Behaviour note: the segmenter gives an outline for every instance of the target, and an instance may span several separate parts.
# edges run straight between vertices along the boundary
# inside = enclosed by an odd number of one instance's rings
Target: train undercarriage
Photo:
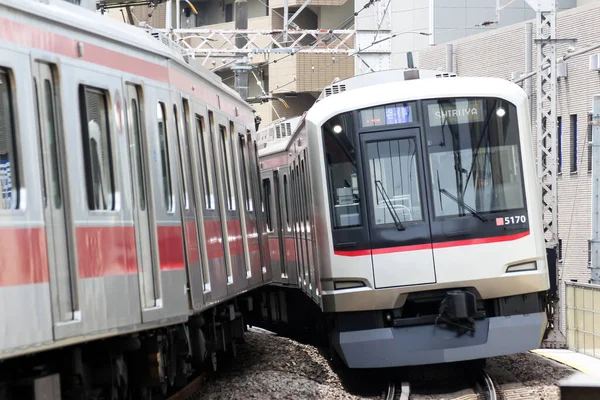
[[[164,399],[186,385],[190,379],[201,373],[212,373],[218,370],[220,362],[236,356],[236,346],[244,340],[244,333],[247,327],[245,320],[253,310],[254,296],[248,295],[214,307],[198,315],[190,316],[187,322],[89,342],[37,353],[30,356],[21,356],[0,361],[0,399],[89,400]]]

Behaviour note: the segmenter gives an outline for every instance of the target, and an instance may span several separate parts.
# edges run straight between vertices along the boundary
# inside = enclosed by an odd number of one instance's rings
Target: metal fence
[[[566,282],[566,308],[567,330],[567,342],[569,349],[592,356],[600,358],[600,285],[582,284],[583,283]]]

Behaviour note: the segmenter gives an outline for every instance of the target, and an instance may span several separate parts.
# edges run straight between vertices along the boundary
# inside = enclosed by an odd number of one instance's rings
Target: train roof
[[[362,86],[335,94],[324,98],[310,108],[306,115],[306,119],[319,125],[332,117],[344,112],[386,104],[424,99],[451,97],[488,97],[492,96],[504,98],[516,104],[527,99],[525,92],[517,85],[501,78],[479,77],[441,77],[434,79],[416,79],[397,81],[384,81],[380,83]]]
[[[260,157],[281,152],[286,150],[288,146],[304,123],[306,113],[303,113],[303,115],[287,119],[283,118],[274,121],[262,128],[257,133],[257,143],[259,155]]]
[[[0,6],[4,6],[51,21],[55,24],[59,24],[85,32],[105,39],[126,47],[132,47],[141,52],[148,52],[171,60],[179,64],[184,68],[198,75],[205,80],[238,100],[243,101],[237,92],[222,82],[220,77],[207,69],[191,64],[183,55],[178,44],[169,41],[157,32],[152,32],[151,28],[138,27],[121,22],[99,13],[87,7],[69,3],[63,0],[0,0]],[[249,104],[244,102],[249,108],[253,108]]]

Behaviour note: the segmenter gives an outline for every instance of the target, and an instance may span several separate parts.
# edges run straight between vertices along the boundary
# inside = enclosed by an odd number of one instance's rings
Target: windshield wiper
[[[480,214],[475,210],[469,206],[463,201],[456,197],[450,193],[445,189],[440,188],[439,191],[447,196],[453,200],[458,204],[462,206],[468,210],[475,216],[479,219],[484,222],[488,221],[489,220]]]
[[[401,222],[400,219],[392,205],[390,200],[380,180],[375,180],[376,186],[379,190],[390,213],[393,219],[398,231],[402,231],[406,229]]]

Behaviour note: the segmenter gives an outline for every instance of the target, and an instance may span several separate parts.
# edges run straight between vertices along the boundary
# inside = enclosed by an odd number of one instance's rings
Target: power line
[[[278,86],[276,90],[284,87],[300,80],[313,73],[321,71],[332,66],[339,62],[343,61],[350,57],[354,56],[382,42],[393,39],[393,38],[403,34],[412,33],[418,34],[426,36],[430,36],[429,33],[414,31],[407,31],[405,32],[400,32],[392,35],[388,37],[373,41],[371,44],[348,55],[337,60],[332,63],[317,69],[316,70],[312,70],[310,74],[305,74],[290,81],[282,85]],[[273,90],[270,94],[274,94]]]

